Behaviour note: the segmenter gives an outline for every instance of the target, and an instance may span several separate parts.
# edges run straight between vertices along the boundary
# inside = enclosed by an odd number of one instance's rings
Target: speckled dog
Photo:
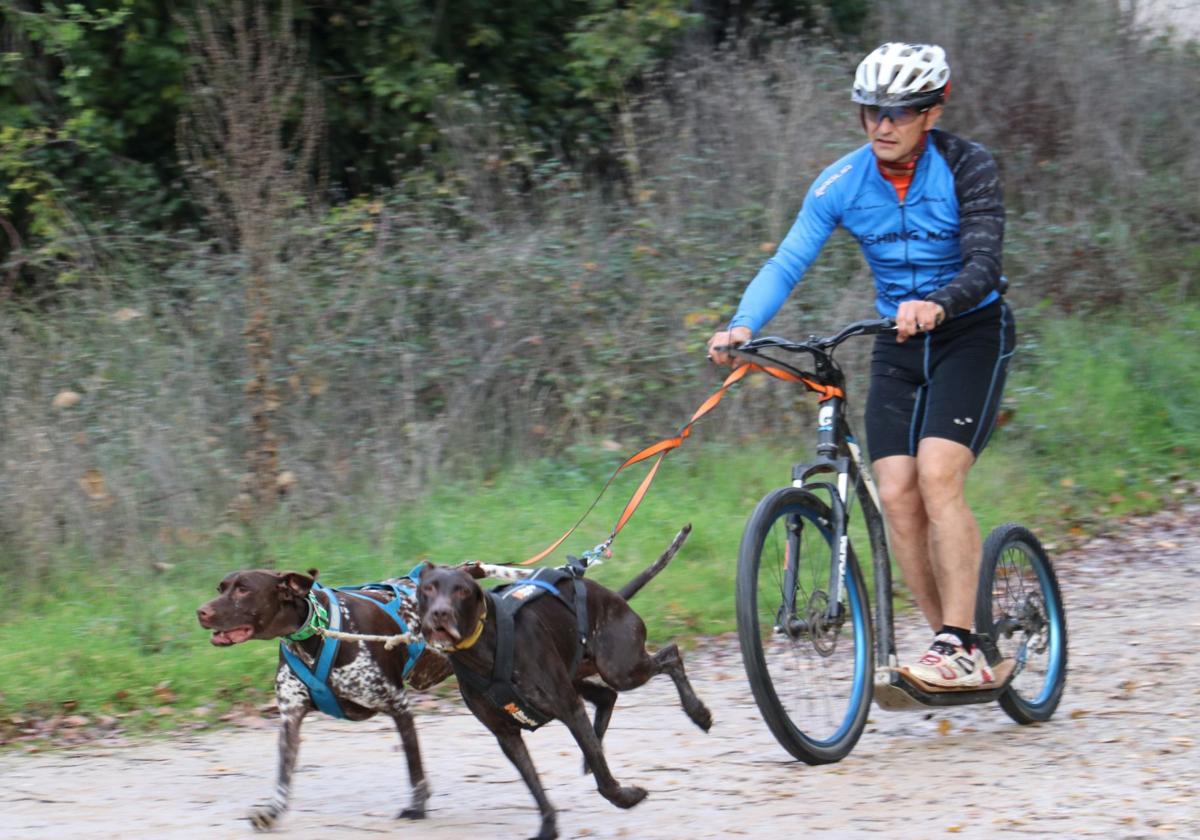
[[[212,644],[225,647],[254,639],[293,638],[282,643],[276,681],[276,695],[280,714],[279,765],[276,794],[268,804],[252,811],[248,817],[257,830],[271,829],[287,809],[303,717],[320,706],[323,711],[357,721],[382,713],[390,715],[396,723],[406,757],[412,791],[411,804],[399,814],[398,818],[423,819],[429,792],[422,765],[413,718],[409,709],[405,684],[419,690],[438,684],[452,672],[447,658],[427,648],[415,649],[401,643],[387,651],[383,642],[341,641],[332,657],[324,689],[311,690],[285,658],[289,654],[297,659],[300,670],[317,669],[324,645],[331,643],[309,630],[315,617],[330,609],[330,591],[316,584],[316,569],[308,573],[244,570],[230,573],[218,584],[218,596],[196,610],[200,625],[212,631]],[[368,589],[349,595],[334,589],[339,607],[336,619],[342,632],[385,635],[397,634],[399,626],[385,608],[398,594],[385,586],[408,580],[396,579],[379,589]],[[401,592],[397,612],[410,629],[418,626],[415,603]]]

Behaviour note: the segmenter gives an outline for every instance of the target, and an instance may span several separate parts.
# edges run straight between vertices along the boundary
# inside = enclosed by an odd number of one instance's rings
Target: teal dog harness
[[[397,581],[365,584],[359,586],[330,588],[314,582],[312,589],[326,594],[328,601],[328,625],[330,630],[339,631],[341,624],[341,611],[338,595],[364,600],[384,611],[396,624],[399,633],[409,633],[409,626],[399,613],[404,599],[415,600],[415,584],[422,566],[418,565],[407,575]],[[304,683],[314,704],[322,712],[336,718],[346,717],[329,683],[330,674],[339,646],[339,639],[332,637],[325,637],[315,658],[314,667],[310,668],[282,641],[280,647],[282,656],[295,675]],[[316,632],[308,626],[324,611],[315,595],[310,591],[310,619],[300,631],[286,638],[293,640],[306,638]],[[425,648],[425,640],[419,639],[407,644],[408,657],[401,676],[406,678]],[[389,601],[380,601],[363,592],[392,593]]]

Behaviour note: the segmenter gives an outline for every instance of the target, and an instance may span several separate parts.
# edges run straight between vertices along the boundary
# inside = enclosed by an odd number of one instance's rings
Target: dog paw
[[[529,840],[555,840],[559,837],[556,826],[556,821],[552,818],[543,821],[539,834]]]
[[[423,807],[411,807],[403,809],[397,816],[396,819],[420,820],[425,819],[426,815],[425,811]]]
[[[631,808],[635,806],[647,797],[647,791],[639,787],[632,786],[619,788],[614,796],[610,800],[615,806],[625,809]]]
[[[713,724],[712,712],[701,702],[697,701],[694,705],[685,705],[685,711],[689,718],[700,728],[707,733],[710,730]]]
[[[263,832],[271,830],[278,821],[282,813],[280,809],[275,806],[271,805],[251,810],[247,817],[256,832]]]

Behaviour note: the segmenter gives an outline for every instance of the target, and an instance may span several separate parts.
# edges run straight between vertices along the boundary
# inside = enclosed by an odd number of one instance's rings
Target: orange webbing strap
[[[747,363],[733,370],[725,379],[721,387],[704,401],[676,436],[662,440],[642,450],[625,460],[612,474],[596,498],[578,521],[565,533],[544,550],[517,565],[530,565],[543,559],[559,547],[582,523],[595,507],[620,472],[632,465],[657,455],[657,459],[627,503],[605,545],[612,542],[642,501],[666,454],[678,447],[690,436],[693,425],[717,406],[730,388],[752,371],[761,371],[782,380],[804,384],[808,389],[820,394],[822,401],[837,396],[842,396],[842,391],[838,387],[823,384],[782,369],[757,363]]]

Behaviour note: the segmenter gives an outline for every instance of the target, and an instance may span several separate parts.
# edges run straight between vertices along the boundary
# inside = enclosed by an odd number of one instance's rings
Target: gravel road
[[[1200,652],[1200,506],[1122,525],[1120,532],[1057,559],[1070,630],[1070,669],[1066,693],[1054,721],[1019,728],[995,705],[931,712],[872,712],[868,729],[850,757],[838,765],[816,768],[794,762],[769,735],[749,694],[734,637],[704,640],[685,655],[692,681],[717,718],[711,734],[702,734],[683,715],[669,679],[661,678],[621,699],[605,744],[617,778],[649,789],[650,797],[630,812],[611,807],[580,772],[580,757],[566,729],[557,723],[526,737],[549,796],[558,809],[561,837],[687,840],[736,836],[878,837],[1113,837],[1200,836]],[[275,740],[273,723],[129,746],[95,745],[57,752],[0,755],[0,836],[7,838],[249,838],[254,834],[242,816],[273,790]],[[408,800],[406,772],[390,720],[351,724],[313,715],[305,726],[292,806],[276,834],[326,840],[389,834],[429,840],[526,837],[536,833],[538,817],[530,795],[489,734],[456,702],[418,718],[419,735],[433,791],[427,820],[414,823],[391,819]],[[914,630],[901,638],[901,651],[914,651],[926,637]]]

